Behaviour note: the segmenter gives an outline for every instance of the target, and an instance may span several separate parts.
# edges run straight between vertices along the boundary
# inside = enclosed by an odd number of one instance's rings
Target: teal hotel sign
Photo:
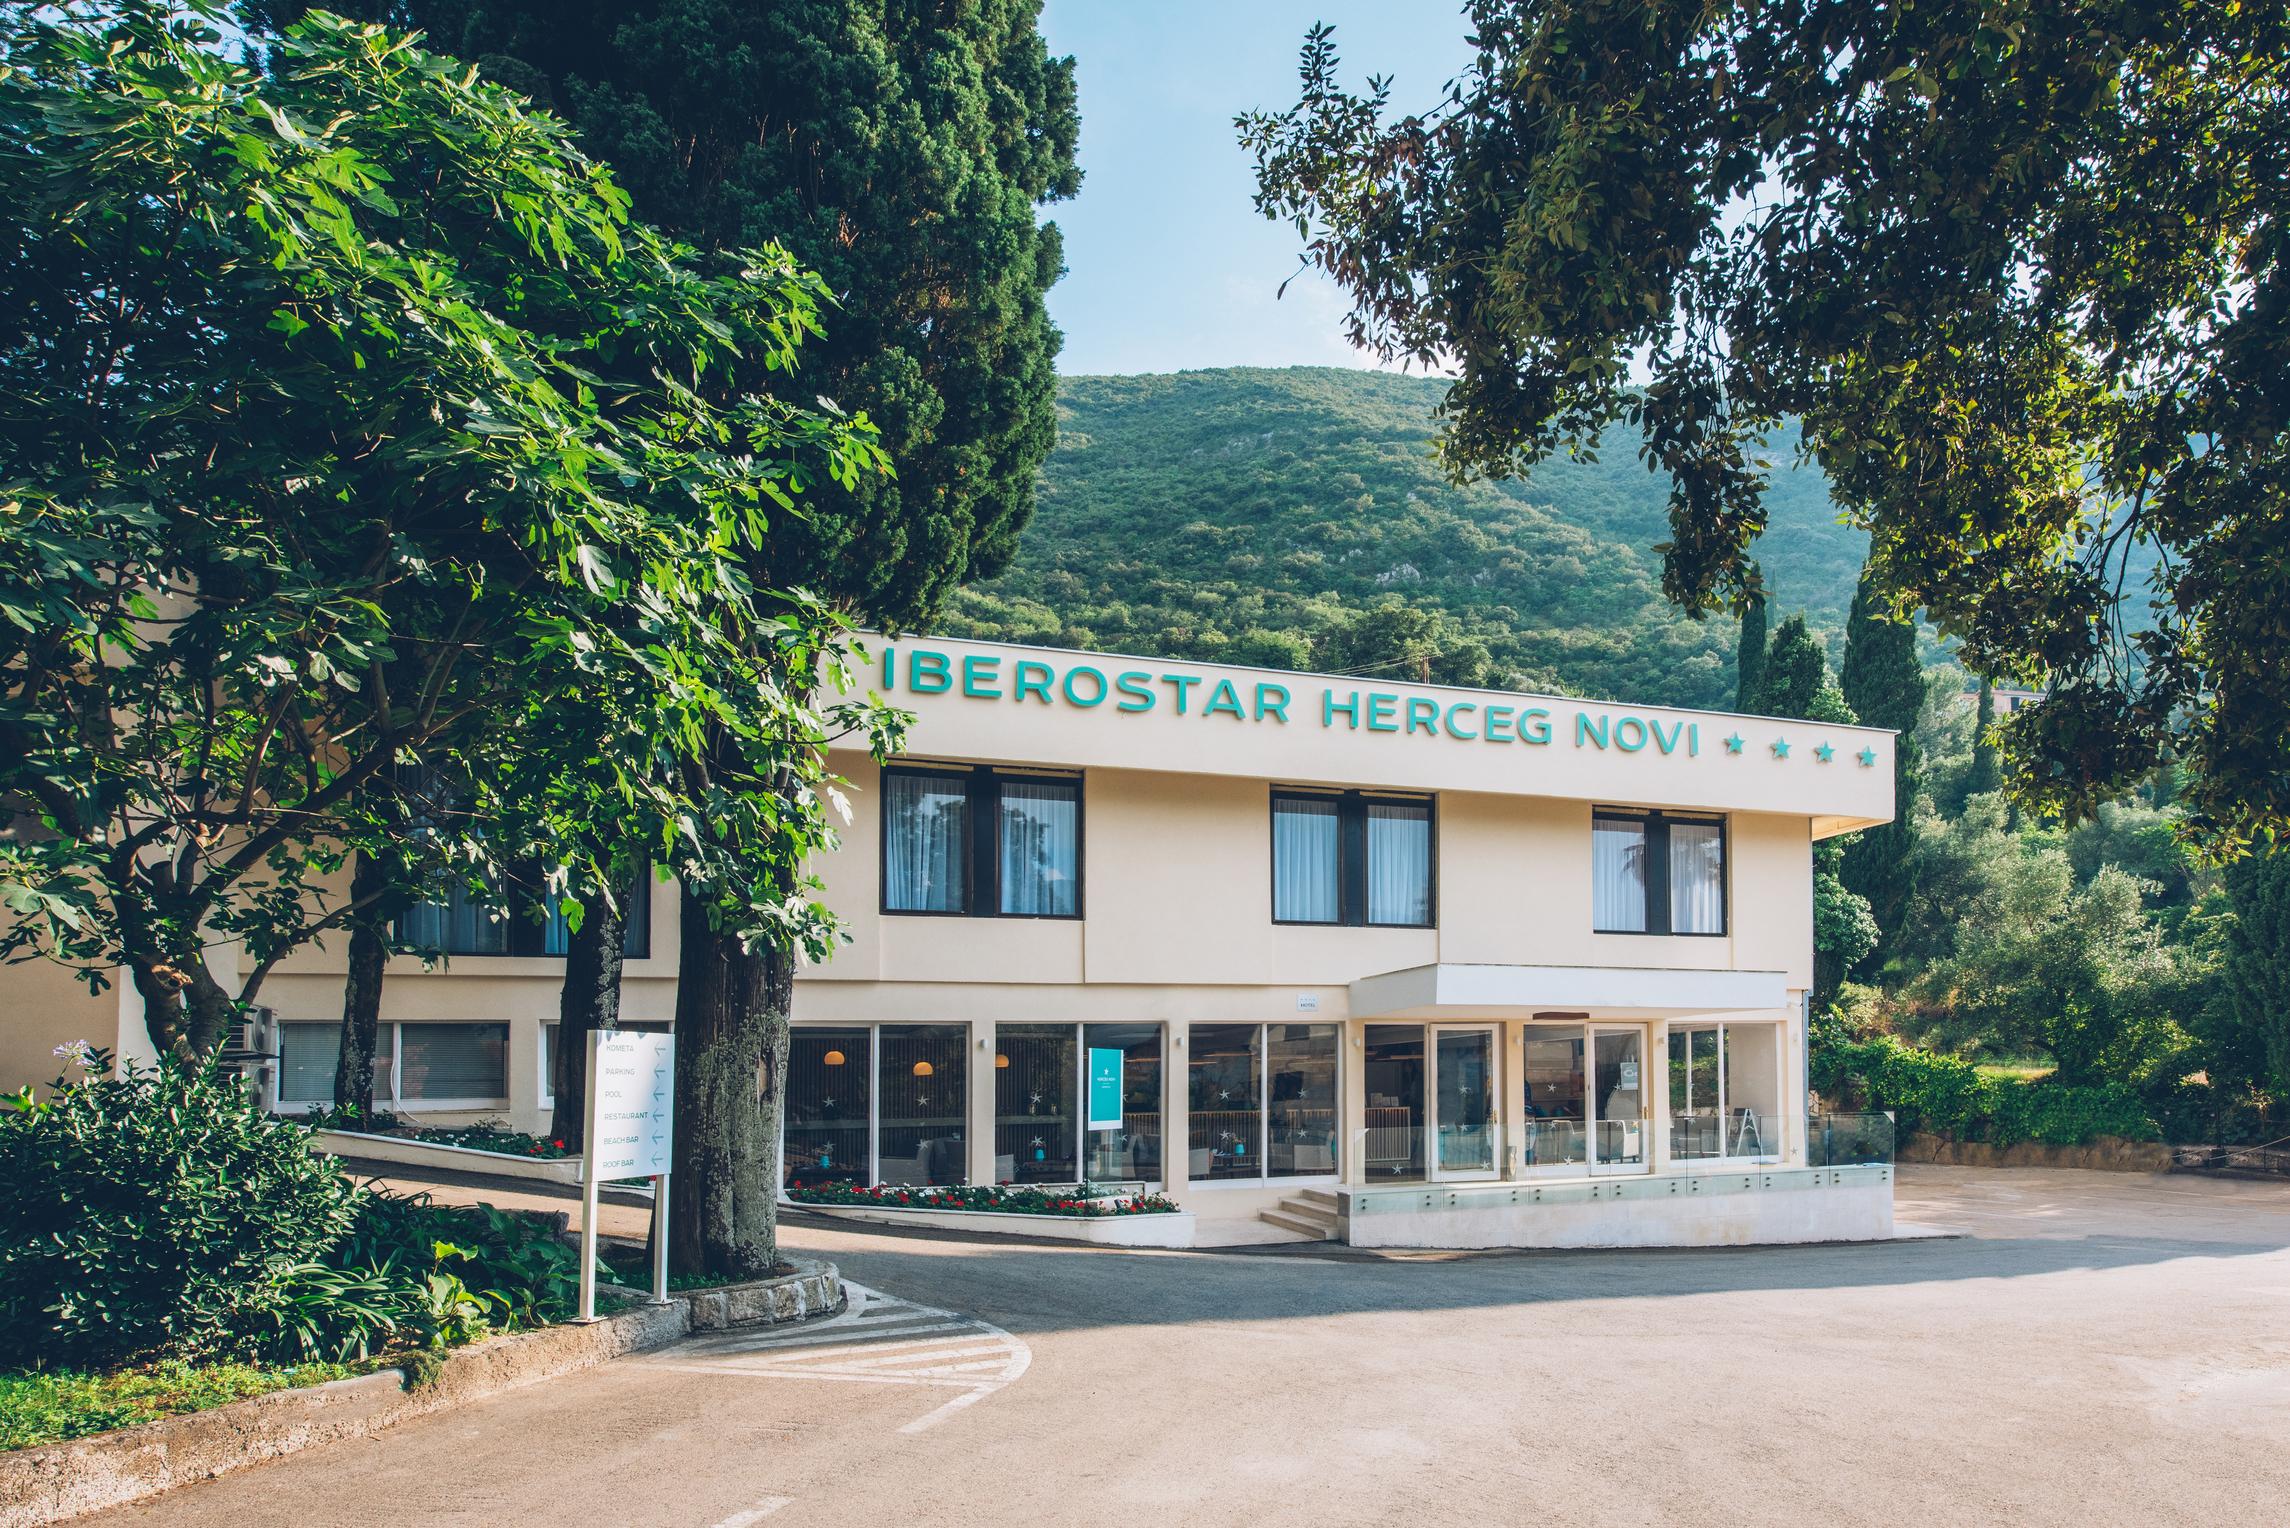
[[[881,650],[880,692],[895,703],[899,696],[949,696],[983,705],[1036,706],[1124,716],[1159,714],[1231,726],[1324,729],[1462,744],[1488,744],[1701,757],[1706,747],[1700,720],[1583,703],[1538,704],[1533,697],[1497,702],[1489,692],[1397,693],[1347,685],[1324,676],[1296,674],[1292,684],[1250,674],[1217,676],[1129,666],[1134,660],[1081,661],[892,644]],[[1737,756],[1747,745],[1738,732],[1707,743]],[[1790,757],[1789,743],[1779,739],[1759,750],[1778,760]],[[1809,751],[1817,762],[1829,763],[1838,750],[1824,744]],[[1874,766],[1875,749],[1864,746],[1855,757],[1863,767]]]

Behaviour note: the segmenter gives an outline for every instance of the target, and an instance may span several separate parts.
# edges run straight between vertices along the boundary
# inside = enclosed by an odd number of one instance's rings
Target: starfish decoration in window
[[[1832,762],[1836,751],[1833,745],[1825,741],[1813,750],[1822,763]]]
[[[1738,755],[1743,751],[1744,739],[1736,732],[1723,740],[1728,753]]]
[[[1873,747],[1864,747],[1857,755],[1861,767],[1873,767],[1877,759],[1877,754]]]
[[[1790,745],[1786,739],[1776,739],[1771,746],[1771,751],[1774,758],[1779,759],[1786,759],[1789,753]]]

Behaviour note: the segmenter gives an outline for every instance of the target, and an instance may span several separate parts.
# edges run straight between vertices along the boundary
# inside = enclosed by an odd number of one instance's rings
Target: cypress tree
[[[1966,784],[1966,795],[1993,793],[2001,789],[2000,760],[1991,736],[1995,719],[1995,704],[1992,680],[1982,677],[1979,685],[1972,761]]]
[[[1761,584],[1753,579],[1751,591],[1742,612],[1737,653],[1737,684],[1735,710],[1746,713],[1760,713],[1766,665],[1767,623],[1766,603]]]
[[[2276,1098],[2290,1097],[2290,851],[2254,854],[2232,866],[2226,878],[2234,919],[2229,930],[2222,971],[2225,1008],[2234,1026],[2255,1043],[2248,1048],[2264,1056]]]
[[[1831,688],[1823,648],[1811,632],[1802,614],[1789,616],[1774,632],[1766,657],[1757,709],[1772,716],[1813,719],[1843,719],[1815,716],[1823,691]]]
[[[1921,783],[1921,756],[1915,733],[1928,685],[1918,654],[1915,624],[1888,611],[1865,568],[1850,611],[1841,679],[1844,698],[1863,724],[1894,729],[1899,734],[1893,751],[1896,815],[1891,822],[1861,832],[1846,843],[1840,868],[1841,883],[1867,900],[1883,940],[1889,940],[1899,927],[1913,888],[1911,808]]]

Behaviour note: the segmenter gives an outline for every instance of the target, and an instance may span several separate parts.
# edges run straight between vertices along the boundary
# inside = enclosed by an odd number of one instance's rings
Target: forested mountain
[[[959,596],[945,625],[954,633],[1160,655],[1293,665],[1311,663],[1313,641],[1351,613],[1392,595],[1442,612],[1521,686],[1687,706],[1729,703],[1736,632],[1731,619],[1687,620],[1661,599],[1658,543],[1667,535],[1665,484],[1643,468],[1626,436],[1615,439],[1596,462],[1553,461],[1525,482],[1449,485],[1430,456],[1440,379],[1301,367],[1062,380],[1059,447],[1045,468],[1037,512],[1008,574]],[[1818,470],[1790,467],[1787,449],[1777,449],[1771,525],[1759,548],[1776,618],[1801,609],[1834,645],[1853,593],[1866,538],[1838,524]]]

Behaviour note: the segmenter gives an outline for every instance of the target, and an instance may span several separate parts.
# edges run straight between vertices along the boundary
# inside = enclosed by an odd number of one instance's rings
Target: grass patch
[[[0,1450],[20,1449],[87,1436],[161,1418],[206,1410],[255,1395],[349,1377],[378,1367],[374,1362],[357,1365],[321,1363],[276,1367],[230,1362],[197,1365],[173,1361],[111,1372],[29,1371],[0,1372]]]
[[[1976,1063],[1975,1070],[1982,1076],[2013,1081],[2033,1081],[2050,1075],[2056,1069],[2048,1062],[2028,1060]]]
[[[796,1270],[793,1264],[783,1261],[775,1265],[771,1273],[764,1275],[735,1277],[698,1273],[671,1272],[666,1285],[671,1293],[723,1287],[753,1282],[758,1278],[775,1278],[793,1274]],[[612,1272],[617,1282],[629,1287],[650,1291],[653,1280],[650,1261],[642,1256],[622,1257],[606,1253],[600,1258]]]

